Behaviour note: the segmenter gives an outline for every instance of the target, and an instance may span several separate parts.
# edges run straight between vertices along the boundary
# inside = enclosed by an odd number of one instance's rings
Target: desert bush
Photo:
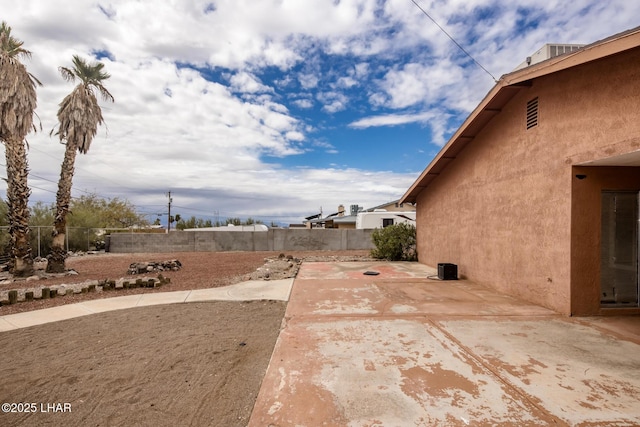
[[[374,230],[372,234],[372,239],[376,248],[371,251],[371,257],[393,261],[417,261],[416,236],[416,228],[413,224],[402,223],[388,226],[384,228]]]

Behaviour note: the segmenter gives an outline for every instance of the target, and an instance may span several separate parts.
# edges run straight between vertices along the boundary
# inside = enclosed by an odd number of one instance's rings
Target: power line
[[[33,177],[49,182],[56,184],[56,187],[59,183],[58,182],[29,172],[29,177]],[[102,196],[98,194],[90,192],[85,190],[74,188],[72,188],[72,191],[76,191],[90,195],[94,194],[101,197],[106,199],[107,197]],[[53,191],[44,189],[30,185],[30,187],[37,188],[46,191],[51,192],[55,194],[56,192],[57,191]]]
[[[57,194],[57,191],[55,191],[48,189],[36,186],[35,186],[31,184],[28,185],[29,189],[36,189],[54,194]],[[78,191],[86,193],[90,195],[94,194],[99,197],[107,199],[106,197],[98,195],[99,194],[92,193],[82,190],[76,189],[72,189],[72,191]],[[0,177],[0,179],[6,181],[7,179],[8,178],[2,177]],[[78,197],[76,196],[71,196],[72,199],[78,199]]]
[[[466,50],[440,25],[426,11],[426,10],[421,7],[415,0],[411,0],[413,4],[437,26],[457,47],[469,57],[472,61],[489,75],[494,81],[496,83],[499,81],[484,67]]]
[[[118,187],[134,191],[136,190],[126,186],[113,180],[99,175],[89,170],[85,169],[78,165],[74,164],[74,169],[79,170],[98,178],[103,181],[106,181],[116,185]],[[30,147],[30,151],[31,150],[38,152],[54,159],[59,160],[58,158],[44,151],[38,149],[34,147]],[[103,164],[121,176],[127,176],[123,172],[116,169],[109,164]]]
[[[244,217],[247,216],[257,218],[288,218],[297,215],[275,215],[265,214],[261,215],[247,214],[243,214],[225,211],[221,211],[216,208],[213,212],[214,217],[215,215],[234,216]],[[200,209],[191,207],[179,206],[172,203],[172,207],[176,208],[183,209],[188,212],[201,212],[212,216],[211,212],[210,210]],[[147,205],[150,206],[162,206],[160,205]]]

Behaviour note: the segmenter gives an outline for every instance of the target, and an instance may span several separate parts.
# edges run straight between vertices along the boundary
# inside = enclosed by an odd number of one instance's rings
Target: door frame
[[[600,277],[600,308],[640,308],[640,192],[627,190],[601,190],[601,235],[600,256],[601,260]],[[616,248],[618,233],[617,225],[618,197],[634,195],[633,203],[626,206],[632,206],[633,211],[632,218],[628,218],[626,226],[632,230],[631,240],[635,235],[635,242],[626,241],[632,253],[628,263],[615,263]],[[626,275],[625,270],[634,272],[629,275],[629,280],[623,277],[621,282],[625,283],[626,295],[633,295],[630,301],[625,301],[625,292],[616,292],[616,280],[622,275]],[[628,283],[632,280],[636,282],[632,285]],[[613,199],[606,198],[613,195]],[[610,199],[613,204],[607,203]],[[619,225],[624,228],[624,223]],[[614,282],[611,287],[610,282]]]

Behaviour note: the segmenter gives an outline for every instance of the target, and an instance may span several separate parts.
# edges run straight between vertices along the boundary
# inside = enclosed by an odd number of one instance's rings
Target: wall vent
[[[526,126],[527,130],[538,125],[538,97],[537,97],[527,102]]]

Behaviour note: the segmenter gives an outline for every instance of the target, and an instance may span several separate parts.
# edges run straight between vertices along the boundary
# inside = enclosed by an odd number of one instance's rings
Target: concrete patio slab
[[[423,426],[514,425],[523,426],[556,425],[640,425],[640,344],[629,321],[612,322],[564,318],[547,309],[530,304],[467,281],[440,281],[427,279],[434,272],[416,263],[375,263],[304,263],[294,284],[285,316],[285,324],[277,342],[250,421],[250,426]],[[380,271],[378,276],[363,275],[368,270]]]
[[[361,262],[308,262],[303,264],[296,277],[297,280],[316,279],[332,280],[339,279],[359,279],[366,280],[372,277],[382,278],[425,278],[429,276],[437,275],[437,270],[423,264],[413,263],[396,263],[381,261],[369,262],[371,261],[365,261]],[[379,276],[368,276],[363,273],[368,271],[377,272]]]
[[[394,315],[423,313],[460,316],[467,315],[525,315],[530,316],[555,314],[550,310],[536,306],[505,295],[487,292],[487,288],[464,281],[444,281],[425,279],[377,279],[369,277],[349,280],[343,279],[328,280],[320,279],[297,280],[292,292],[291,300],[295,300],[295,304],[289,304],[287,311],[288,316],[307,314],[327,315],[331,314],[354,315]]]
[[[623,339],[631,340],[640,344],[640,316],[610,316],[608,317],[602,317],[580,318],[579,321],[606,332],[611,333]]]
[[[558,418],[572,425],[604,425],[614,422],[618,425],[637,425],[640,420],[640,346],[636,343],[618,339],[585,325],[566,319],[523,320],[480,319],[472,321],[440,321],[441,327],[467,348],[483,364],[492,368],[502,380]]]
[[[192,302],[212,300],[219,300],[242,301],[259,299],[262,300],[276,300],[287,301],[289,297],[293,283],[293,278],[289,279],[275,280],[269,281],[259,280],[243,282],[238,284],[219,288],[196,290],[191,291],[185,302]]]
[[[315,321],[292,319],[283,332],[274,353],[277,367],[263,382],[263,389],[270,390],[270,399],[258,399],[250,425],[255,426],[275,425],[279,426],[360,425],[398,426],[463,425],[480,421],[514,425],[545,425],[553,421],[553,417],[511,389],[488,369],[450,341],[448,337],[426,319],[406,318],[398,319],[328,318]]]

